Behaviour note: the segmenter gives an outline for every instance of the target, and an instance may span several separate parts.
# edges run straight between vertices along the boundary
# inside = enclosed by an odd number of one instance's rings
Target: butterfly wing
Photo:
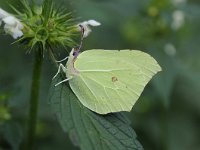
[[[153,57],[143,52],[136,50],[123,50],[119,51],[115,50],[88,50],[80,54],[74,64],[74,66],[79,72],[79,74],[69,81],[70,86],[76,95],[83,105],[97,113],[102,114],[106,114],[112,112],[126,111],[130,111],[137,100],[141,94],[144,88],[151,78],[159,71],[161,71],[160,67]]]

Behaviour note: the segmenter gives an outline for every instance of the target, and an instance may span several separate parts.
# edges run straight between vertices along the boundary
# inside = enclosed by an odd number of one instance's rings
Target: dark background
[[[163,71],[154,77],[145,89],[132,111],[128,115],[132,122],[132,126],[138,135],[138,139],[146,150],[200,150],[200,57],[200,0],[99,0],[65,0],[63,3],[70,12],[71,10],[78,21],[82,21],[90,19],[94,19],[101,22],[102,26],[94,28],[90,36],[84,40],[84,45],[83,49],[95,49],[99,48],[106,49],[137,49],[142,50],[152,55],[159,63],[162,67]],[[15,41],[10,36],[6,35],[2,32],[0,39],[0,138],[0,150],[11,145],[17,146],[23,137],[24,124],[27,118],[27,114],[29,103],[31,79],[33,64],[33,53],[26,55],[26,50],[16,44],[10,44]],[[55,150],[78,149],[73,147],[66,133],[64,133],[53,115],[48,104],[48,92],[52,77],[57,70],[46,54],[42,75],[42,81],[40,99],[40,105],[39,122],[37,128],[37,144],[39,150]],[[0,0],[0,7],[8,11],[9,3],[16,5],[19,2],[12,0]],[[60,59],[68,55],[64,50],[60,55]],[[62,1],[55,0],[56,4]]]

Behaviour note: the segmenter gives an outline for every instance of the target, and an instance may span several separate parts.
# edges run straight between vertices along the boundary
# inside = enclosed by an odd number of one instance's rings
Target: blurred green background
[[[155,57],[163,69],[148,85],[131,112],[127,114],[132,121],[132,126],[138,135],[138,139],[146,150],[200,150],[200,0],[65,0],[61,1],[55,0],[55,3],[62,3],[68,10],[73,12],[74,16],[80,21],[94,19],[102,23],[101,27],[93,28],[92,34],[85,40],[83,49],[92,49],[96,48],[109,49],[137,49],[145,51]],[[2,32],[0,39],[0,138],[0,150],[11,150],[11,147],[17,147],[23,138],[24,124],[26,122],[29,103],[32,69],[33,67],[33,54],[26,54],[26,50],[15,44],[11,44],[13,41],[12,37],[6,35]],[[48,102],[48,92],[51,80],[57,70],[46,54],[42,76],[42,85],[40,97],[40,104],[39,121],[37,131],[37,150],[78,150],[71,143],[67,134],[63,132],[51,111]],[[0,7],[10,11],[8,4],[10,3],[17,6],[18,1],[14,0],[0,0]],[[60,59],[65,57],[68,53],[64,51],[60,55]]]

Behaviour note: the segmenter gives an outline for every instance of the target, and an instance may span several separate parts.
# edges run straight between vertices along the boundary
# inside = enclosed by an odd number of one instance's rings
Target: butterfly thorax
[[[74,64],[76,60],[78,55],[76,54],[75,56],[75,51],[76,53],[75,49],[71,49],[73,50],[71,51],[66,65],[67,67],[67,75],[66,73],[67,77],[76,76],[80,73],[79,72],[74,66]]]

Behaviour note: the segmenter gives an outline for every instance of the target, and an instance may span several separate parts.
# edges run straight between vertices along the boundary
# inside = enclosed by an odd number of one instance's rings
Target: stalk
[[[35,138],[36,132],[37,121],[38,111],[39,96],[40,86],[40,82],[42,67],[43,57],[39,50],[35,54],[33,74],[32,77],[31,93],[30,102],[29,114],[28,123],[27,142],[26,144],[27,150],[32,150],[34,145]]]

